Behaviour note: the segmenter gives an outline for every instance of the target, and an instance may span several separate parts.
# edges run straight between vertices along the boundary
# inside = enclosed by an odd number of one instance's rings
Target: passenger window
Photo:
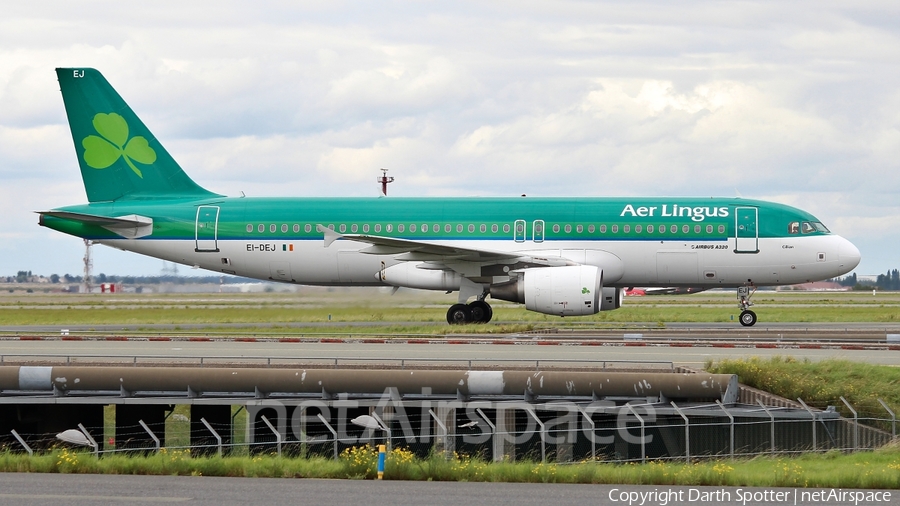
[[[673,234],[678,232],[678,226],[676,225],[671,225],[670,228],[670,232],[673,233]]]
[[[653,233],[654,231],[654,225],[650,224],[651,225],[647,225],[647,233]]]
[[[666,226],[664,225],[660,225],[659,228],[659,232],[661,233],[665,233],[666,231]]]
[[[263,233],[265,231],[265,227],[263,224],[259,224],[257,228],[257,229],[259,233]]]
[[[595,226],[592,224],[588,226],[588,231],[591,235],[592,234],[595,232]]]
[[[370,229],[369,226],[369,224],[363,224],[363,231],[364,233],[368,233]]]
[[[479,230],[481,233],[485,233],[486,231],[486,226],[485,224],[481,224],[479,228]]]
[[[607,231],[607,227],[604,223],[604,225],[600,225],[599,229],[600,231],[600,233],[605,234]]]
[[[577,225],[576,228],[576,232],[580,234],[581,233],[583,233],[584,227],[583,229],[583,225]]]
[[[381,232],[382,226],[381,228],[381,224],[375,224],[374,229],[375,232],[377,233]]]
[[[415,231],[416,233],[417,228],[416,224],[411,224],[409,228],[410,232],[414,233]]]
[[[612,225],[611,230],[612,233],[618,233],[618,225]]]
[[[249,233],[252,233],[254,229],[253,225],[252,224],[248,224],[246,227],[246,231]]]
[[[468,232],[470,233],[474,233],[475,229],[475,228],[474,224],[469,224],[467,228]]]
[[[631,228],[630,225],[624,225],[623,228],[623,232],[626,233],[630,233]]]
[[[701,226],[699,225],[695,225],[694,228],[694,232],[695,234],[699,234],[701,231]]]
[[[428,231],[428,226],[427,224],[423,224],[422,223],[421,228],[422,233],[427,233]]]
[[[492,233],[497,233],[499,230],[499,228],[497,224],[492,224],[491,229]]]
[[[711,234],[713,231],[713,226],[711,225],[707,225],[706,228],[706,232],[707,234]]]
[[[642,226],[640,225],[636,225],[635,228],[635,233],[641,233],[642,231]]]
[[[292,228],[294,233],[299,233],[300,229],[300,228],[299,224],[294,224]]]
[[[445,233],[450,233],[452,229],[452,226],[449,224],[445,224],[444,229]]]
[[[334,229],[335,231],[335,226],[334,224],[330,224],[329,223],[328,228],[333,231]]]
[[[270,233],[275,233],[277,229],[277,225],[271,223],[269,229]]]
[[[351,227],[351,232],[353,233],[357,233],[358,231],[358,225],[356,224],[352,224]]]
[[[312,224],[305,224],[304,229],[306,233],[310,233],[312,228],[311,225]]]
[[[552,228],[552,229],[554,233],[558,233],[560,231],[560,227],[558,224],[554,224]]]
[[[725,232],[725,226],[720,224],[718,227],[718,233],[720,234],[724,234]]]
[[[347,228],[346,225],[347,224],[340,224],[340,231],[341,233],[345,233]]]
[[[566,226],[565,224],[565,232],[567,233],[571,233],[572,229],[571,225],[567,224]]]
[[[503,228],[503,232],[505,233],[509,233],[510,231],[510,225],[508,224],[504,224]]]
[[[433,224],[432,229],[432,230],[434,233],[438,233],[440,230],[440,225],[438,224]]]
[[[281,227],[281,232],[283,233],[287,233],[288,229],[288,225],[286,224],[282,224]]]
[[[462,233],[463,231],[463,226],[462,224],[458,224],[456,228],[457,233]]]
[[[687,234],[688,234],[690,230],[690,226],[688,225],[683,225],[682,228],[682,233]]]
[[[399,224],[398,227],[398,232],[402,233],[403,232],[405,231],[405,225],[403,224]]]
[[[386,224],[385,229],[387,233],[391,233],[393,230],[393,225],[391,224]]]

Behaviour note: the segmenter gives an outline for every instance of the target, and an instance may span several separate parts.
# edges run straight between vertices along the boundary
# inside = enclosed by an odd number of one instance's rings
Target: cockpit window
[[[801,230],[803,234],[807,234],[817,232],[825,233],[829,233],[829,231],[822,223],[818,222],[802,222],[801,226]]]
[[[799,234],[800,228],[800,223],[795,221],[789,223],[789,233],[792,234]]]

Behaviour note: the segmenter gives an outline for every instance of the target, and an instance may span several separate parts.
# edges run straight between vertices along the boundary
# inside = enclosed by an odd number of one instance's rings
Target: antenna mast
[[[387,196],[387,185],[394,181],[394,177],[389,177],[386,175],[389,169],[384,168],[380,169],[384,174],[376,180],[381,184],[381,190],[384,196]]]
[[[82,293],[92,293],[92,268],[91,249],[92,243],[90,240],[84,239],[85,248],[85,254],[83,259],[84,267],[82,285]]]

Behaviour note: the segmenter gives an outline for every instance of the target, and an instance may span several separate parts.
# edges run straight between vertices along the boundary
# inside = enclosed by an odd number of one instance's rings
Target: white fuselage
[[[592,253],[603,252],[598,266],[604,270],[604,286],[674,286],[731,287],[753,284],[757,286],[795,284],[838,276],[850,271],[859,261],[859,252],[848,240],[836,235],[771,238],[760,238],[758,253],[734,253],[734,238],[724,241],[547,241],[539,243],[495,240],[432,242],[482,250],[563,257],[578,263],[591,264]],[[255,240],[218,240],[217,251],[195,251],[195,242],[191,240],[139,240],[118,239],[97,241],[109,246],[213,271],[259,279],[298,284],[363,286],[384,284],[376,274],[400,262],[391,256],[358,253],[366,244],[340,239],[327,248],[321,240]]]

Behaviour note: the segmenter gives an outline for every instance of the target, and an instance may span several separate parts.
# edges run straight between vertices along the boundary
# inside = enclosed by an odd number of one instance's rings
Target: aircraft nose
[[[860,263],[861,255],[857,247],[849,241],[841,237],[837,237],[840,241],[838,248],[838,253],[841,267],[847,270],[844,272],[850,272]]]

